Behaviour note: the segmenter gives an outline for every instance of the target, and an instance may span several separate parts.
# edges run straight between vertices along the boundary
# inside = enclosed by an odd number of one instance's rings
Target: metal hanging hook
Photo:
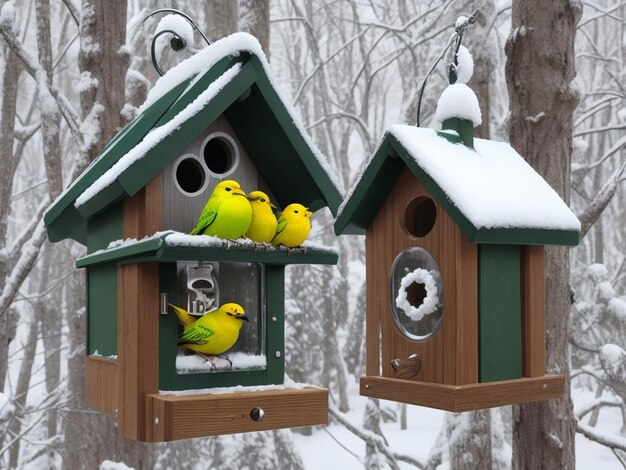
[[[157,61],[156,54],[156,40],[162,35],[168,33],[173,36],[170,41],[170,47],[177,52],[184,49],[187,45],[185,40],[173,30],[163,30],[155,34],[152,40],[151,47],[151,57],[153,65],[159,76],[163,76],[165,72],[162,70]],[[196,30],[202,37],[207,44],[211,46],[211,42],[207,37],[193,20],[193,19],[183,12],[172,8],[162,8],[154,11],[149,14],[142,20],[134,34],[138,33],[137,32],[146,21],[153,16],[160,13],[170,13],[178,15],[184,18],[192,26],[192,30]]]
[[[464,30],[475,22],[475,16],[479,10],[475,10],[472,14],[466,17],[464,21],[459,21],[457,18],[457,24],[455,24],[455,32],[453,33],[441,54],[429,70],[421,85],[418,97],[416,126],[419,127],[420,123],[420,113],[423,94],[426,84],[432,73],[440,62],[446,55],[452,46],[454,49],[454,53],[448,63],[447,68],[448,76],[450,83],[455,83],[457,78],[456,75],[456,66],[458,65],[457,56],[462,41]]]

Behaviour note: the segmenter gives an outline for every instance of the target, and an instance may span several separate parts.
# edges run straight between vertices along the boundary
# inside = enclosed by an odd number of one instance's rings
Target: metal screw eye
[[[256,407],[251,410],[250,415],[251,419],[255,421],[262,421],[264,417],[264,411],[262,408]]]

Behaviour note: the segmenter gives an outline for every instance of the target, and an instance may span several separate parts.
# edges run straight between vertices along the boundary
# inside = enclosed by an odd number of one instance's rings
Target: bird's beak
[[[237,318],[245,321],[249,321],[249,318],[245,315],[238,315]]]
[[[269,205],[272,209],[277,210],[277,205],[276,207],[273,203],[269,202]]]
[[[312,214],[312,212],[307,209],[305,212],[306,217],[310,217]]]

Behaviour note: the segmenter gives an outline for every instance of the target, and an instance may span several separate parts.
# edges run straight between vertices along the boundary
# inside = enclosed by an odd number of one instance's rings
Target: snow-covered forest
[[[99,468],[340,469],[626,468],[626,135],[626,1],[620,0],[217,0],[202,2],[189,0],[0,0],[0,468]],[[569,399],[456,414],[358,396],[359,377],[365,374],[365,250],[363,236],[334,236],[332,215],[326,209],[315,214],[310,239],[339,249],[338,266],[290,266],[286,272],[286,372],[290,379],[329,388],[329,426],[231,435],[161,444],[142,444],[119,437],[114,418],[87,408],[83,400],[85,341],[85,273],[74,265],[86,248],[74,242],[49,243],[43,221],[45,210],[133,116],[158,78],[150,58],[150,43],[159,17],[141,22],[151,11],[168,7],[188,13],[212,41],[241,30],[253,33],[263,47],[282,95],[288,99],[347,193],[388,126],[401,123],[415,124],[420,85],[452,35],[456,17],[476,11],[476,23],[467,30],[463,41],[474,57],[473,89],[479,98],[483,122],[476,135],[511,143],[563,197],[583,224],[578,247],[547,249],[547,372],[565,374]],[[421,106],[421,126],[439,128],[434,109],[448,79],[441,63],[428,80]],[[166,69],[206,46],[197,32],[191,45],[179,53],[160,47],[160,64]]]

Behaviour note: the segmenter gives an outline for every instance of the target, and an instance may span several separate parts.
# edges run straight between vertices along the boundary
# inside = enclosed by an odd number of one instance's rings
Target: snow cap
[[[460,83],[467,84],[470,80],[472,76],[473,72],[474,64],[472,56],[468,49],[464,46],[461,45],[457,53],[457,65],[455,66],[453,65],[457,76],[456,83]]]
[[[170,14],[163,17],[159,22],[154,32],[155,35],[163,31],[174,31],[188,44],[193,44],[193,26],[184,18],[177,14]]]
[[[437,102],[436,117],[439,122],[443,122],[447,119],[454,118],[466,119],[472,122],[475,127],[480,125],[482,121],[481,111],[476,94],[465,83],[456,83],[450,85],[446,88]]]

